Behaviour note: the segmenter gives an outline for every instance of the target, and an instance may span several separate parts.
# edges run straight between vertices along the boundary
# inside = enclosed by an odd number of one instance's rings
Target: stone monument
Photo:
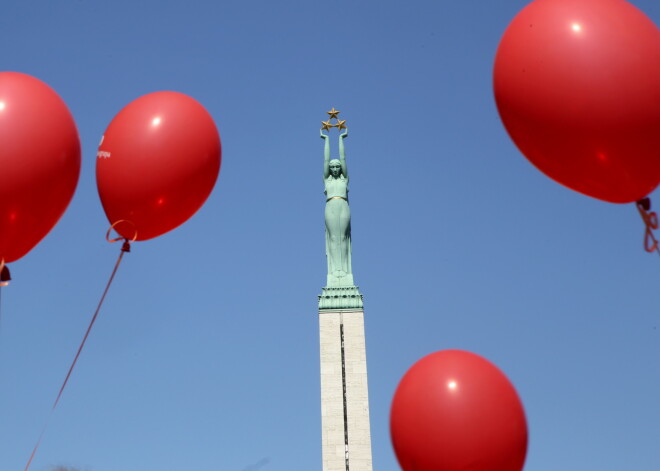
[[[340,112],[332,108],[327,121],[322,121],[320,135],[324,142],[323,178],[325,189],[325,233],[327,264],[327,282],[319,299],[320,356],[323,471],[372,471],[372,463],[364,324],[363,298],[354,282],[352,267],[351,222],[348,194],[349,176],[345,153],[344,141],[348,135],[346,121],[338,118]],[[339,159],[330,159],[330,132],[332,128],[339,128]]]

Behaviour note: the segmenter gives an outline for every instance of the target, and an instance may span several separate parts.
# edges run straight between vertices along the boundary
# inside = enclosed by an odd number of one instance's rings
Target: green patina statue
[[[321,138],[324,139],[324,160],[323,175],[326,199],[325,214],[326,251],[328,268],[327,281],[327,286],[353,286],[353,280],[351,260],[351,218],[348,200],[348,186],[349,178],[345,155],[344,140],[348,135],[348,131],[345,125],[345,121],[338,120],[337,124],[332,124],[328,121],[323,123],[320,133]],[[330,159],[330,149],[329,136],[323,133],[323,129],[328,130],[332,127],[338,127],[340,131],[345,130],[339,137],[339,159]],[[333,109],[329,114],[331,118],[337,118],[338,112]]]
[[[351,216],[348,201],[348,188],[349,176],[346,162],[344,140],[348,135],[346,121],[338,118],[339,111],[333,109],[328,114],[330,118],[326,121],[322,121],[320,135],[324,142],[324,160],[323,177],[326,197],[325,216],[325,231],[327,266],[327,283],[319,297],[319,311],[330,311],[363,309],[363,298],[354,282],[352,269],[351,228]],[[339,129],[339,159],[330,159],[329,130],[334,127]],[[324,130],[329,132],[324,135]]]

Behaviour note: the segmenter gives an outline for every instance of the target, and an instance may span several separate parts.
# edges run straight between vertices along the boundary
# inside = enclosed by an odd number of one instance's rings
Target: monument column
[[[338,118],[339,112],[333,108],[329,113],[329,121],[322,121],[321,136],[324,140],[324,180],[326,200],[325,214],[327,270],[327,283],[319,297],[320,358],[323,471],[372,471],[372,466],[364,322],[363,298],[353,280],[352,263],[350,211],[348,204],[348,170],[345,157],[344,140],[348,135],[346,123]],[[330,159],[329,130],[335,127],[340,131],[339,142],[339,159]]]

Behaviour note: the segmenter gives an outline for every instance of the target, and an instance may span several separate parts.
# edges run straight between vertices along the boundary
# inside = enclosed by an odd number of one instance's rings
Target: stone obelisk
[[[338,118],[339,111],[333,109],[328,112],[329,119],[323,122],[320,134],[324,141],[324,180],[326,201],[325,214],[325,228],[327,264],[327,283],[319,297],[320,357],[323,471],[372,471],[372,463],[363,304],[363,298],[353,280],[351,240],[351,220],[348,202],[348,185],[349,177],[345,155],[344,140],[348,135],[346,121]],[[339,128],[339,159],[330,159],[329,133],[332,128]]]

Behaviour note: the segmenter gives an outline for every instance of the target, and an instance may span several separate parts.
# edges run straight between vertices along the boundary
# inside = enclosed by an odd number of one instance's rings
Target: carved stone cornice
[[[318,296],[319,300],[319,310],[363,309],[363,296],[359,291],[358,287],[354,286],[346,286],[342,287],[322,287],[322,294]]]

